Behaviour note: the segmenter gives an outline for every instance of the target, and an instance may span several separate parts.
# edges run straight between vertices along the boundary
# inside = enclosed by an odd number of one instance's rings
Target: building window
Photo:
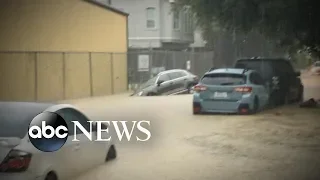
[[[186,10],[184,13],[184,32],[188,32],[189,22],[188,12]]]
[[[180,29],[180,12],[176,11],[173,13],[173,28],[176,30]]]
[[[150,7],[146,9],[146,21],[147,19],[146,24],[147,28],[155,28],[156,24],[155,26],[155,8]]]
[[[183,13],[183,23],[184,27],[183,25],[184,32],[188,33],[192,33],[193,31],[193,21],[194,19],[193,14],[190,10],[190,9],[191,8],[186,6]]]
[[[192,33],[193,31],[193,22],[194,18],[192,13],[190,11],[189,13],[189,33]]]

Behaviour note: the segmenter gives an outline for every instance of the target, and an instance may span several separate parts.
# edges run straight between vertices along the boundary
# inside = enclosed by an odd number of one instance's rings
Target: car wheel
[[[107,153],[106,160],[106,162],[109,161],[116,159],[117,155],[117,153],[114,145],[112,145],[109,149]]]
[[[58,180],[58,177],[57,176],[54,172],[50,172],[50,174],[49,172],[45,178],[45,180]]]
[[[259,110],[260,105],[259,104],[259,100],[256,96],[254,99],[254,102],[253,107],[252,114],[256,114]]]
[[[193,115],[197,115],[201,114],[201,108],[197,106],[195,106],[197,107],[193,106]]]

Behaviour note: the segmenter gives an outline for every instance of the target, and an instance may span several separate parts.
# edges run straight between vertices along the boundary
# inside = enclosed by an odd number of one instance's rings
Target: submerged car
[[[269,106],[272,107],[292,103],[299,102],[303,101],[304,87],[300,78],[301,73],[299,71],[295,71],[292,64],[289,59],[281,58],[272,58],[256,57],[250,58],[238,59],[235,64],[234,68],[242,68],[251,69],[255,70],[260,73],[260,74],[270,90]]]
[[[167,95],[180,94],[184,93],[188,93],[191,91],[192,87],[198,83],[198,77],[195,75],[185,70],[179,69],[175,69],[171,70],[163,71],[156,76],[144,83],[136,90],[132,96],[148,96]]]
[[[258,72],[254,70],[244,69],[234,69],[224,68],[222,69],[214,69],[206,73],[205,74],[194,88],[193,101],[193,114],[210,113],[235,113],[246,114],[255,113],[264,108],[268,104],[269,96],[268,88]]]
[[[91,141],[84,137],[84,134],[78,130],[77,134],[81,141],[73,141],[75,132],[73,128],[68,129],[69,136],[62,148],[57,151],[48,153],[40,151],[34,147],[28,136],[28,128],[30,123],[34,117],[43,112],[49,112],[56,113],[63,117],[69,127],[73,127],[71,121],[78,121],[88,132],[90,129],[89,119],[81,112],[71,105],[37,103],[19,102],[0,102],[0,180],[52,180],[69,179],[76,176],[82,172],[104,163],[105,162],[116,158],[116,152],[115,145],[111,142],[101,142]],[[94,137],[97,137],[96,127],[92,127]],[[105,130],[108,125],[103,125]]]

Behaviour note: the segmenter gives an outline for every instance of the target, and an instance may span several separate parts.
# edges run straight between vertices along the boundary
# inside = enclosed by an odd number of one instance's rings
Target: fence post
[[[35,62],[34,64],[35,68],[34,66],[35,70],[35,76],[34,89],[35,87],[34,91],[34,95],[35,101],[38,101],[38,52],[35,52],[35,60],[34,58]]]
[[[66,96],[66,54],[64,51],[62,54],[62,76],[63,80],[62,78],[63,86],[63,99],[64,101],[67,97]]]
[[[110,53],[110,65],[111,79],[111,94],[114,94],[114,74],[113,59],[113,53]]]

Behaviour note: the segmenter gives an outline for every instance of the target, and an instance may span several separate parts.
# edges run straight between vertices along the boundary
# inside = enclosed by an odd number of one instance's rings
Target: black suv
[[[270,97],[269,101],[271,106],[274,105],[281,105],[290,103],[295,102],[299,102],[303,100],[303,92],[304,88],[300,78],[300,72],[296,72],[293,67],[290,61],[286,59],[282,58],[252,58],[250,59],[238,59],[235,64],[235,68],[242,68],[253,69],[259,72],[263,78],[270,91]]]

